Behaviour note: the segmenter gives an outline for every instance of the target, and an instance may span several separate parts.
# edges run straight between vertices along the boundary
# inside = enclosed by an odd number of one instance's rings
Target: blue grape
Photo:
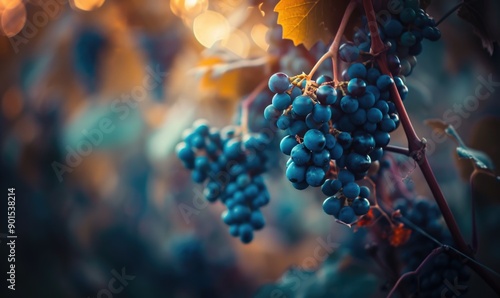
[[[332,197],[328,197],[323,203],[322,207],[325,213],[331,215],[335,217],[338,217],[339,211],[341,210],[342,206],[342,201],[333,195]]]
[[[339,53],[340,59],[341,59],[346,62],[351,62],[356,61],[359,57],[360,53],[359,48],[352,43],[350,42],[346,42],[348,43],[343,43],[339,48]]]
[[[306,175],[306,182],[311,186],[312,186],[316,187],[321,185],[325,176],[325,173],[322,168],[314,166],[310,166],[307,168]]]
[[[326,141],[324,134],[318,130],[314,129],[311,129],[306,132],[304,136],[304,144],[306,148],[312,151],[317,152],[321,151],[325,147]]]
[[[338,217],[339,220],[347,224],[349,224],[353,223],[356,219],[356,215],[354,211],[351,207],[347,206],[343,206],[339,212]]]
[[[298,143],[294,137],[289,135],[287,136],[285,136],[280,143],[280,149],[283,154],[290,155],[292,150]]]
[[[351,206],[355,214],[359,216],[364,215],[369,211],[370,207],[370,202],[365,198],[358,198],[354,199]]]
[[[310,97],[308,96],[302,95],[295,98],[292,104],[292,108],[294,112],[298,115],[302,116],[306,116],[308,114],[313,110],[314,104]]]
[[[359,196],[360,190],[359,185],[354,182],[350,182],[345,185],[342,190],[344,195],[348,198],[350,199],[354,199]]]
[[[278,93],[274,95],[272,99],[272,104],[277,110],[282,111],[289,107],[291,105],[292,101],[290,95],[289,95],[286,93]]]
[[[352,113],[356,111],[358,109],[359,105],[358,100],[348,95],[347,95],[343,97],[342,98],[340,104],[341,109],[346,113]]]
[[[292,87],[292,86],[287,75],[283,73],[274,73],[270,78],[268,84],[269,89],[274,93],[283,93],[285,92]]]

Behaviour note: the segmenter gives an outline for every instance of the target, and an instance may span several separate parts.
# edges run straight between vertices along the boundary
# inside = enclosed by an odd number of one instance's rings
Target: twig
[[[387,296],[387,298],[391,297],[395,292],[403,280],[411,276],[418,274],[427,263],[435,256],[440,253],[443,249],[442,247],[438,247],[431,252],[420,264],[414,271],[411,271],[404,274],[399,278]]]
[[[436,27],[440,24],[447,18],[462,6],[462,5],[466,2],[462,1],[456,5],[451,9],[436,22]]]
[[[335,86],[337,85],[341,76],[340,69],[340,65],[338,57],[338,51],[342,37],[346,28],[348,22],[352,13],[356,7],[356,1],[351,0],[348,5],[345,12],[340,25],[333,41],[328,51],[331,55],[332,64],[333,70],[333,77]]]
[[[264,90],[267,85],[267,80],[265,80],[255,87],[255,88],[245,99],[242,103],[241,127],[243,135],[248,133],[248,111],[251,106],[257,97],[259,93],[260,93]]]
[[[384,149],[385,151],[392,152],[400,154],[407,156],[410,156],[410,152],[409,149],[403,147],[392,145],[387,145]]]

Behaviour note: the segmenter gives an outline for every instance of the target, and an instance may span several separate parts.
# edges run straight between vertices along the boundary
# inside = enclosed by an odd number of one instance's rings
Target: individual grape
[[[370,108],[367,113],[367,120],[372,123],[377,123],[381,121],[383,117],[383,114],[380,109],[376,108]]]
[[[276,122],[276,126],[280,129],[283,130],[285,130],[289,128],[292,122],[292,118],[287,115],[281,115]]]
[[[373,135],[377,147],[384,147],[388,145],[390,141],[390,134],[386,132],[379,131],[375,131]]]
[[[318,104],[316,104],[313,109],[312,116],[315,122],[322,123],[329,121],[331,118],[331,110],[330,106]]]
[[[342,207],[342,203],[341,200],[334,196],[333,196],[326,198],[323,203],[322,207],[325,213],[331,215],[335,217],[338,217],[339,212]]]
[[[348,76],[351,80],[355,78],[362,79],[363,79],[366,77],[367,71],[365,66],[361,63],[355,63],[350,65],[347,71],[347,74]]]
[[[353,138],[352,147],[353,151],[360,154],[365,155],[370,153],[375,147],[375,141],[372,135],[368,133],[360,132],[356,134],[355,134]]]
[[[314,152],[318,152],[322,150],[325,147],[326,141],[324,134],[318,130],[314,129],[311,129],[306,132],[304,136],[304,144],[306,148]]]
[[[265,225],[265,220],[263,215],[261,211],[257,210],[258,211],[253,211],[250,217],[250,223],[252,227],[254,230],[258,230],[262,229]]]
[[[370,202],[365,198],[360,197],[353,200],[352,204],[352,208],[355,214],[359,216],[364,215],[369,211],[370,207]]]
[[[289,134],[294,136],[297,135],[301,136],[302,135],[309,129],[304,121],[295,121],[290,125],[289,130]]]
[[[285,92],[292,87],[289,78],[286,74],[282,73],[274,73],[270,78],[268,84],[269,89],[274,93],[283,93]]]
[[[378,109],[383,115],[384,115],[388,114],[389,110],[389,106],[386,101],[380,100],[375,104],[374,108]]]
[[[414,34],[410,32],[406,32],[401,35],[400,40],[401,45],[406,46],[404,47],[409,47],[413,46],[417,42],[416,38]]]
[[[360,189],[359,197],[360,196],[362,198],[369,198],[370,196],[370,192],[369,188],[365,186],[361,186]]]
[[[349,118],[351,122],[352,123],[357,126],[363,125],[367,120],[367,115],[366,110],[362,109],[358,109],[357,111],[352,114],[350,114],[350,118]]]
[[[396,38],[402,34],[403,28],[402,24],[398,21],[394,19],[390,19],[392,20],[387,21],[384,26],[384,31],[387,36],[388,37],[392,38]]]
[[[354,173],[360,173],[364,172],[368,170],[371,164],[371,160],[369,156],[367,155],[363,155],[356,153],[349,153],[351,154],[347,155],[346,162],[346,166],[348,170]],[[382,147],[384,146],[379,146]]]
[[[367,89],[371,86],[368,86],[365,92],[362,96],[358,98],[359,107],[365,109],[371,108],[375,103],[376,101],[375,95]]]
[[[286,93],[276,93],[272,99],[272,104],[277,110],[282,111],[284,110],[290,106],[292,101],[290,97],[291,96]]]
[[[346,62],[351,62],[356,61],[359,57],[360,53],[359,48],[352,43],[350,42],[346,42],[348,43],[343,43],[339,48],[339,53],[340,59],[341,59]]]
[[[328,82],[332,82],[334,80],[330,77],[325,75],[321,75],[316,81],[317,84],[320,85],[324,84]]]
[[[377,83],[376,84],[379,90],[384,91],[388,89],[390,85],[394,83],[393,79],[390,76],[386,75],[382,75],[377,79]]]
[[[347,89],[349,93],[355,96],[360,96],[364,94],[366,90],[366,83],[362,79],[354,78],[355,79],[351,79],[348,84]]]
[[[351,148],[350,147],[352,143],[352,137],[349,133],[343,132],[337,136],[337,140],[340,145],[345,149]]]
[[[270,120],[277,119],[280,117],[281,113],[282,112],[275,107],[276,106],[270,105],[266,107],[264,111],[264,117],[266,120]]]
[[[371,84],[376,84],[376,82],[378,78],[381,74],[379,70],[376,68],[369,68],[367,71],[367,82]]]
[[[292,104],[292,108],[295,113],[300,116],[306,116],[312,111],[314,107],[314,103],[313,102],[309,96],[302,95],[295,98]]]
[[[337,99],[337,92],[332,86],[328,85],[321,85],[316,91],[316,95],[318,99],[318,101],[322,104],[327,104],[331,105],[336,103]]]
[[[402,23],[408,24],[413,23],[416,18],[416,15],[415,10],[409,7],[407,7],[403,9],[400,14],[400,19]]]
[[[312,155],[312,162],[315,166],[319,167],[323,167],[327,165],[329,165],[330,158],[330,154],[328,150],[325,149],[320,152],[314,152]]]
[[[343,188],[342,191],[345,196],[350,199],[354,199],[359,196],[360,192],[360,189],[358,185],[354,182],[349,182],[351,183],[347,183]]]
[[[306,147],[303,143],[295,146],[291,151],[291,157],[295,164],[299,166],[301,166],[305,165],[310,161],[311,157],[311,153]]]
[[[338,177],[338,181],[340,181],[342,185],[347,185],[347,184],[355,181],[355,177],[354,176],[350,171],[343,169],[339,171]]]
[[[351,113],[355,112],[358,108],[359,107],[359,103],[356,98],[354,98],[348,95],[347,95],[343,97],[342,98],[340,104],[341,109],[346,113]]]
[[[296,183],[303,182],[305,179],[306,172],[306,168],[302,166],[298,166],[293,162],[287,167],[286,172],[286,176],[290,182]]]
[[[253,239],[253,229],[251,225],[246,223],[239,226],[239,231],[238,231],[240,239],[243,243],[250,243]]]
[[[343,206],[339,212],[338,217],[339,220],[347,224],[349,224],[353,223],[356,219],[357,218],[355,213],[351,206]]]
[[[343,154],[344,150],[341,144],[339,143],[337,143],[330,151],[330,155],[331,159],[336,160],[338,160]]]
[[[289,135],[287,136],[285,136],[280,143],[280,149],[283,154],[290,155],[292,150],[298,143],[294,137]]]
[[[314,166],[310,166],[307,168],[306,175],[306,182],[311,186],[316,187],[321,185],[325,176],[325,173],[322,168]]]

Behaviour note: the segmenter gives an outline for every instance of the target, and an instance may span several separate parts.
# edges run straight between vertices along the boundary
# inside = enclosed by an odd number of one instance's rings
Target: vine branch
[[[431,167],[425,154],[425,143],[417,135],[412,124],[395,84],[391,84],[391,94],[399,115],[404,130],[407,137],[410,154],[418,164],[441,212],[449,230],[460,252],[472,258],[472,251],[465,241],[461,233],[453,214],[450,209],[437,181]],[[385,51],[385,47],[380,37],[374,8],[371,0],[363,0],[363,4],[365,11],[371,36],[371,51],[379,65],[381,72],[392,77],[392,75],[388,68],[386,55],[378,55]],[[470,268],[480,275],[497,294],[500,295],[500,286],[486,270],[473,262],[469,264]]]
[[[249,109],[257,97],[259,93],[260,93],[264,90],[267,85],[267,80],[263,80],[259,85],[257,85],[253,91],[243,100],[242,104],[242,108],[241,125],[242,133],[244,134],[248,133],[248,113]]]

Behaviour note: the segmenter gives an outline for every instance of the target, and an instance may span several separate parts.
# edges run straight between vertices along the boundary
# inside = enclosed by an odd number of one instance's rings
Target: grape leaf
[[[497,14],[500,10],[500,5],[498,1],[490,0],[464,0],[464,4],[458,9],[458,16],[472,25],[474,29],[474,33],[481,39],[483,46],[491,56],[493,54],[494,44],[495,42],[499,43],[499,36],[495,29],[499,27],[500,19]]]
[[[326,44],[332,37],[331,32],[335,32],[341,21],[344,12],[350,0],[281,0],[276,6],[274,11],[278,13],[278,22],[283,28],[283,38],[292,40],[295,45],[303,44],[308,50],[320,40]]]
[[[467,159],[471,160],[475,168],[493,174],[494,167],[493,163],[487,154],[483,152],[467,147],[453,126],[443,121],[439,120],[428,120],[424,122],[436,131],[440,133],[445,134],[454,140],[458,143],[458,147],[456,149],[457,154],[460,159]]]

